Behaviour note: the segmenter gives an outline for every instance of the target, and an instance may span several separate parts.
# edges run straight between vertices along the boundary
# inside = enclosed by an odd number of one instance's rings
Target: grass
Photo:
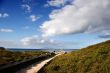
[[[81,50],[70,52],[72,53],[65,54],[57,57],[42,69],[39,73],[110,73],[110,39],[109,41],[103,42],[95,45],[89,46],[85,48],[82,48]]]
[[[0,48],[0,66],[12,63],[17,62],[23,61],[33,58],[31,57],[36,57],[41,55],[44,54],[48,53],[50,52],[38,51],[29,51],[19,52],[15,52],[9,51],[5,49],[4,50],[1,46]]]

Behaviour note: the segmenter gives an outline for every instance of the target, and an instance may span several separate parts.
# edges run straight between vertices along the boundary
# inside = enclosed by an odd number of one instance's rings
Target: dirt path
[[[57,56],[61,55],[62,54],[57,54],[57,55],[51,58],[45,60],[39,63],[27,68],[22,70],[16,73],[37,73],[43,66],[44,68],[45,63],[46,64]]]

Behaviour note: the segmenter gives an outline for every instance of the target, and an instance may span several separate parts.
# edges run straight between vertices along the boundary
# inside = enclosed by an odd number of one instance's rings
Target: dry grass
[[[110,41],[106,41],[106,42],[101,43],[87,47],[80,50],[71,52],[72,53],[65,54],[55,58],[55,59],[41,70],[40,73],[110,73]]]

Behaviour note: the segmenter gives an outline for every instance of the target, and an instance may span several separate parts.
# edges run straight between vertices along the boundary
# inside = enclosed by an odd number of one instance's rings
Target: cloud
[[[68,49],[73,47],[77,45],[80,45],[80,43],[76,42],[65,42],[52,39],[40,37],[36,35],[28,37],[21,38],[23,39],[17,41],[15,40],[10,40],[4,41],[6,40],[0,40],[0,46],[8,48],[16,48],[14,47],[19,48],[32,48],[30,49],[35,48],[45,48],[43,49],[47,48],[45,49],[50,48],[56,49],[57,47],[57,49],[60,48],[58,49],[63,48],[68,48]]]
[[[45,7],[52,6],[59,7],[63,6],[68,2],[73,1],[71,0],[51,0],[46,2],[48,3],[43,6]]]
[[[13,30],[12,29],[2,28],[1,27],[0,32],[13,32]]]
[[[9,16],[9,14],[7,13],[0,13],[0,18],[5,18]]]
[[[34,0],[22,0],[23,3],[29,3],[33,1]]]
[[[34,22],[40,18],[40,16],[32,15],[30,15],[29,18],[30,18],[32,22]]]
[[[10,48],[19,47],[20,46],[17,42],[9,40],[8,41],[2,40],[0,40],[0,46],[3,47]]]
[[[53,47],[61,45],[60,44],[60,43],[52,39],[45,38],[39,37],[35,35],[36,36],[26,37],[22,39],[21,40],[22,45],[26,47],[38,47],[36,48],[41,47],[39,48],[46,47]]]
[[[110,33],[109,34],[110,31],[110,30],[108,30],[109,32],[105,31],[104,30],[100,36],[99,34],[99,38],[110,38]]]
[[[25,26],[21,29],[30,29],[30,27],[29,26]]]
[[[110,38],[110,34],[108,35],[100,35],[99,38]]]
[[[26,11],[24,12],[31,12],[31,6],[27,4],[24,4],[20,6]]]
[[[102,31],[110,29],[110,0],[84,0],[86,1],[80,0],[76,0],[74,1],[73,1],[71,5],[67,5],[65,6],[61,9],[57,10],[53,10],[51,14],[49,16],[50,20],[44,22],[40,27],[42,32],[43,32],[43,36],[47,36],[60,35],[67,34],[84,33],[97,33],[95,32],[101,33]],[[106,32],[108,32],[107,30]]]

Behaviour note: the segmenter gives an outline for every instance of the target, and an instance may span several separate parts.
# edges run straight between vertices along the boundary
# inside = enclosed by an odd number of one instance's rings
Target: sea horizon
[[[57,51],[55,52],[60,51],[70,52],[76,50],[79,50],[77,49],[53,49],[45,48],[47,49],[34,48],[7,48],[7,50],[14,51],[46,51],[50,52]]]

